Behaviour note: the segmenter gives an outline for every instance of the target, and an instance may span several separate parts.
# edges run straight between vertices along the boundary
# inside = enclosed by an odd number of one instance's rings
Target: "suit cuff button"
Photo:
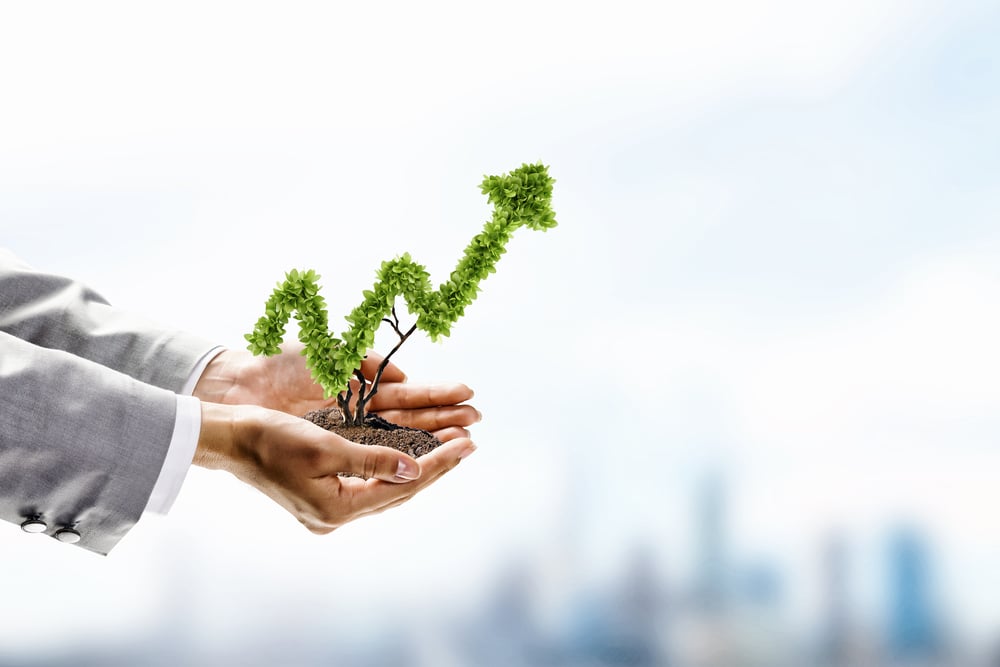
[[[54,537],[61,542],[69,544],[75,544],[81,540],[81,534],[76,530],[69,528],[63,528],[55,533]]]
[[[47,524],[43,521],[36,518],[25,520],[20,526],[22,530],[28,533],[43,533],[47,528]]]

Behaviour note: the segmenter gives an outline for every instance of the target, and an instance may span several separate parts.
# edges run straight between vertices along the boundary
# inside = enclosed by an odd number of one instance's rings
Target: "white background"
[[[750,3],[321,3],[3,3],[0,10],[0,241],[35,266],[85,279],[117,305],[237,347],[276,281],[291,267],[320,272],[333,323],[355,306],[380,262],[408,250],[441,281],[491,212],[477,185],[483,177],[541,159],[557,180],[554,201],[559,227],[544,234],[522,230],[449,340],[409,342],[397,359],[413,380],[461,380],[474,387],[485,419],[473,432],[481,449],[450,476],[406,506],[317,539],[276,506],[227,475],[193,469],[170,516],[144,520],[107,560],[0,525],[0,648],[11,654],[170,636],[196,647],[285,645],[354,628],[364,636],[382,615],[447,613],[475,600],[505,561],[523,558],[545,573],[554,596],[615,574],[636,544],[650,545],[677,586],[693,571],[692,494],[704,474],[726,479],[733,553],[778,563],[792,623],[806,629],[816,616],[820,545],[833,530],[845,531],[858,560],[857,613],[878,620],[882,539],[895,526],[912,522],[932,545],[936,581],[952,626],[970,641],[992,636],[1000,622],[997,524],[1000,418],[1000,187],[1000,73],[995,35],[1000,16],[989,2],[771,2]]]

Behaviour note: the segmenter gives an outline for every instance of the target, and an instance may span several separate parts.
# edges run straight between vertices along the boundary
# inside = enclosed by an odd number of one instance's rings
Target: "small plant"
[[[492,273],[514,231],[521,226],[543,231],[556,226],[551,200],[553,182],[543,164],[525,164],[504,176],[486,176],[480,187],[494,207],[492,217],[472,240],[447,281],[433,291],[426,267],[414,262],[408,253],[381,264],[373,289],[363,291],[364,301],[345,317],[351,327],[337,338],[329,330],[326,304],[319,292],[318,275],[312,270],[288,272],[267,301],[264,314],[245,338],[249,341],[248,349],[255,354],[278,354],[288,320],[294,313],[300,324],[299,337],[311,376],[323,387],[326,398],[336,395],[345,423],[360,425],[364,424],[366,404],[376,395],[382,374],[392,356],[418,328],[435,340],[450,334],[451,326],[461,317],[480,291],[478,284]],[[369,387],[361,370],[361,362],[374,343],[375,333],[383,323],[390,325],[400,340],[383,359]],[[416,315],[416,322],[404,331],[396,312],[395,299],[404,296],[410,312]],[[354,392],[350,382],[353,376],[359,382],[354,412],[349,407]]]

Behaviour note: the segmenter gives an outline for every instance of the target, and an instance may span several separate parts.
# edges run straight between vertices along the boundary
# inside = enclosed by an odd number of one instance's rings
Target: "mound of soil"
[[[390,447],[416,458],[432,451],[442,444],[434,435],[427,431],[393,424],[372,413],[367,414],[364,426],[348,426],[343,423],[342,413],[336,406],[306,413],[303,418],[308,420],[353,442],[369,445],[378,445]]]

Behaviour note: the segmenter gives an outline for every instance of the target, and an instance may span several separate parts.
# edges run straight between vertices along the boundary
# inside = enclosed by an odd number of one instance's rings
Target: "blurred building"
[[[825,664],[837,665],[846,664],[851,653],[851,614],[849,588],[850,570],[847,538],[843,532],[835,532],[829,536],[823,548],[821,569],[822,579],[821,622],[819,656],[821,661]]]
[[[890,655],[896,660],[919,660],[939,657],[943,651],[939,614],[935,607],[932,591],[930,555],[927,544],[918,531],[911,527],[901,527],[894,530],[889,538],[887,579],[888,587],[888,612],[886,638]]]
[[[727,533],[725,495],[722,479],[715,474],[703,480],[696,492],[697,496],[695,510],[696,582],[693,601],[700,609],[721,611],[726,604],[728,583]]]

